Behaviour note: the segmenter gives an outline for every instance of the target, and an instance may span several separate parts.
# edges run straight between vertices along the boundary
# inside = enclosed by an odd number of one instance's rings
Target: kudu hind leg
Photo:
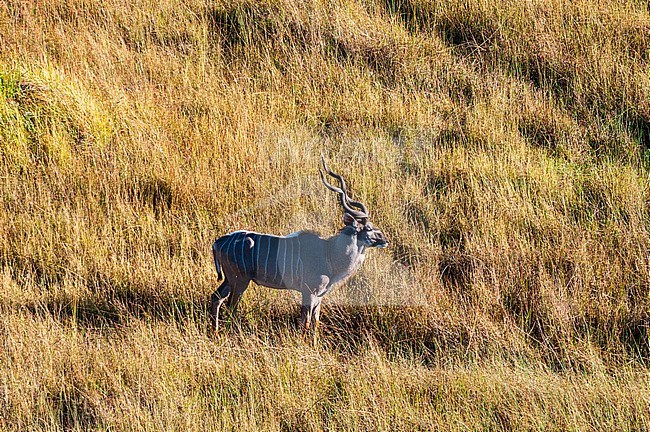
[[[228,297],[227,305],[228,309],[234,314],[237,310],[242,297],[249,285],[250,281],[246,281],[245,283],[239,283],[235,285],[229,298]]]
[[[210,310],[212,326],[215,331],[218,329],[219,312],[222,305],[231,295],[232,287],[226,279],[219,287],[211,296],[211,308]]]

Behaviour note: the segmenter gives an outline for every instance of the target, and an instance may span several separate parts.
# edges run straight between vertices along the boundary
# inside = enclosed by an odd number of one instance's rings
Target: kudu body
[[[214,329],[218,328],[219,311],[225,301],[233,313],[251,280],[259,285],[280,289],[292,289],[302,294],[301,323],[306,331],[313,321],[314,328],[319,323],[321,298],[357,271],[364,260],[366,250],[371,247],[385,247],[388,243],[382,232],[372,226],[366,207],[362,203],[349,199],[344,179],[329,169],[323,159],[322,163],[326,172],[340,182],[340,188],[328,183],[322,171],[321,178],[325,186],[338,194],[344,212],[343,221],[345,225],[338,234],[328,238],[321,238],[316,232],[302,231],[285,236],[278,236],[247,231],[237,231],[221,237],[215,241],[212,248],[217,274],[223,281],[211,298],[211,316]]]

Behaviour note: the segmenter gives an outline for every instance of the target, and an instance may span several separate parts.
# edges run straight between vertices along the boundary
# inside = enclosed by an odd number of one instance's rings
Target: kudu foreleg
[[[319,322],[321,298],[311,293],[303,293],[302,297],[301,314],[301,326],[303,330],[303,335],[306,335],[308,331],[312,328],[314,344],[316,342],[318,322]]]

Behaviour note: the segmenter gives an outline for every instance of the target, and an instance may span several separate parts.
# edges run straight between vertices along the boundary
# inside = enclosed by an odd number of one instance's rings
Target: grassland
[[[513,1],[422,0],[370,1],[161,1],[7,0],[0,5],[0,430],[650,430],[650,11],[644,1],[549,0]],[[246,293],[239,318],[215,337],[207,327],[206,302],[217,281],[209,251],[213,238],[240,228],[280,234],[308,228],[330,235],[340,227],[340,210],[318,181],[317,167],[321,152],[349,181],[353,195],[368,204],[374,221],[392,241],[388,249],[371,253],[359,275],[325,300],[321,340],[313,347],[297,330],[298,300],[289,293],[253,287]]]

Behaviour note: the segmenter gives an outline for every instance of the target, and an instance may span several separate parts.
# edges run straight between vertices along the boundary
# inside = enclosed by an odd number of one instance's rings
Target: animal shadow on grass
[[[402,306],[354,305],[336,305],[324,305],[317,334],[317,347],[345,355],[366,353],[369,347],[374,347],[385,353],[388,358],[410,358],[417,359],[425,364],[432,363],[440,353],[463,345],[463,336],[442,323],[436,322],[423,307]],[[299,323],[300,319],[299,305],[286,304],[266,307],[263,312],[256,309],[254,314],[248,311],[256,306],[249,304],[235,316],[231,317],[227,311],[222,315],[219,332],[227,336],[241,335],[260,338],[271,344],[281,344],[286,336],[303,338],[308,345],[312,345],[313,328],[305,333]]]
[[[102,329],[120,327],[136,319],[157,320],[168,322],[186,323],[190,320],[207,320],[207,308],[204,299],[175,296],[157,287],[152,287],[144,283],[134,283],[122,280],[117,280],[103,274],[94,273],[85,281],[86,289],[82,295],[74,295],[61,291],[30,302],[17,305],[0,305],[11,308],[19,307],[37,316],[44,316],[48,315],[61,322],[73,322],[77,325],[92,329]],[[44,284],[46,294],[53,286]]]
[[[433,362],[438,352],[461,347],[465,337],[429,315],[427,308],[410,306],[349,305],[324,305],[318,332],[318,346],[343,354],[361,354],[371,346],[379,348],[389,357],[405,357],[416,358],[425,363]],[[212,332],[208,311],[210,299],[200,295],[190,298],[174,295],[144,284],[113,280],[103,275],[96,275],[87,281],[87,294],[83,296],[59,294],[31,303],[7,306],[13,308],[17,306],[38,316],[48,315],[62,322],[70,322],[91,330],[117,329],[136,320],[157,321],[176,324],[180,327],[193,324],[208,334]],[[220,331],[222,338],[237,335],[259,338],[271,344],[282,344],[285,338],[302,337],[307,341],[313,330],[304,335],[300,324],[299,304],[288,302],[277,304],[253,304],[249,302],[232,317],[226,307],[222,312]]]
[[[207,319],[207,310],[204,302],[148,292],[141,292],[124,290],[111,293],[107,296],[101,296],[97,294],[91,294],[85,297],[75,298],[68,296],[60,296],[33,304],[24,305],[24,308],[36,315],[48,314],[60,321],[72,321],[89,329],[102,329],[123,326],[136,319],[182,323],[186,323],[190,320]]]
[[[387,306],[381,305],[334,305],[327,308],[323,317],[321,331],[323,343],[340,351],[358,354],[366,351],[369,346],[374,346],[386,354],[389,359],[400,358],[414,358],[425,364],[433,363],[441,352],[462,346],[462,335],[436,321],[425,307],[396,305]]]

